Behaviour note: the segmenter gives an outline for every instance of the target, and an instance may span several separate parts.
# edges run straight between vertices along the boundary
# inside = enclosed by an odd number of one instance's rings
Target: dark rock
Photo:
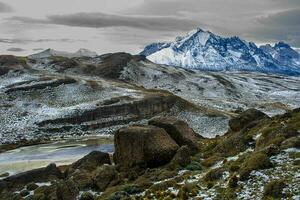
[[[180,146],[186,145],[190,148],[192,152],[197,152],[198,150],[198,145],[197,143],[201,137],[201,136],[196,134],[188,125],[187,123],[183,121],[176,118],[170,117],[158,117],[151,119],[149,122],[150,125],[152,125],[165,129],[166,131],[176,143]]]
[[[111,164],[110,158],[108,153],[104,153],[99,151],[94,151],[90,153],[77,161],[71,165],[67,172],[68,175],[72,174],[75,170],[79,169],[82,170],[86,170],[90,172],[94,170],[98,167],[103,165],[104,164]]]
[[[173,139],[167,134],[165,130],[154,126],[139,126],[131,126],[127,128],[123,128],[117,131],[115,135],[114,141],[115,145],[115,151],[114,158],[117,165],[122,169],[129,169],[137,166],[142,168],[149,167],[157,167],[168,163],[172,159],[179,147]]]
[[[9,177],[4,179],[3,181],[8,183],[6,186],[6,188],[17,187],[15,186],[21,185],[25,185],[32,182],[39,182],[43,181],[45,182],[50,180],[59,179],[63,178],[64,177],[60,170],[57,168],[55,164],[51,164],[44,168],[36,169],[25,172],[15,175]]]
[[[108,187],[116,185],[120,180],[119,181],[119,176],[115,166],[109,165],[104,165],[102,166],[96,170],[94,178],[94,182],[97,187],[100,191],[103,191]]]
[[[255,121],[260,120],[264,118],[269,118],[267,115],[260,111],[255,109],[249,109],[247,110],[239,115],[239,116],[232,118],[229,122],[229,128],[230,126],[231,130],[236,131],[242,130],[246,126],[252,122]]]
[[[170,168],[175,169],[179,167],[186,167],[187,165],[191,163],[191,159],[190,148],[189,150],[188,146],[181,146],[177,151],[175,155],[171,161],[169,165]]]

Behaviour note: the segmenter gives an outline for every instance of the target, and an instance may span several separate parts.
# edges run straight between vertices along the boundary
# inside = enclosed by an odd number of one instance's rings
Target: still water
[[[44,167],[51,163],[56,163],[56,165],[65,165],[70,164],[86,155],[92,151],[96,150],[110,153],[114,153],[113,138],[107,138],[99,137],[93,136],[95,137],[88,137],[77,139],[70,139],[52,143],[23,147],[9,151],[0,154],[0,174],[8,172],[10,175],[29,170],[37,168]]]

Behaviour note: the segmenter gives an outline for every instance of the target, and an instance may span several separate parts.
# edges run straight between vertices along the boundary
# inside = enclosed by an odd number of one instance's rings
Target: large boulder
[[[169,136],[165,130],[154,126],[136,125],[125,128],[123,128],[117,131],[114,138],[115,147],[115,151],[114,158],[116,163],[120,169],[129,170],[127,169],[138,167],[138,168],[153,167],[157,167],[168,163],[172,159],[179,147],[173,139]]]
[[[183,146],[186,145],[191,149],[192,153],[197,151],[198,149],[197,140],[198,142],[201,136],[196,134],[188,125],[187,123],[183,121],[173,117],[158,117],[151,119],[149,122],[150,125],[153,125],[164,129],[179,146]]]
[[[67,171],[68,176],[69,175],[71,174],[76,170],[85,170],[90,172],[95,170],[98,167],[103,165],[104,164],[111,164],[110,158],[108,153],[104,153],[99,151],[94,151],[90,153],[77,161],[73,163]]]
[[[235,131],[239,131],[241,130],[250,124],[255,121],[260,120],[264,118],[269,118],[267,115],[260,111],[255,109],[248,109],[236,117],[232,118],[229,122],[229,126],[231,130]]]

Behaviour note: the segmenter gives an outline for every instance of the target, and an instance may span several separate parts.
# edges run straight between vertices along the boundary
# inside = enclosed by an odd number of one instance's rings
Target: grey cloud
[[[222,35],[238,35],[247,39],[262,42],[284,40],[290,43],[294,46],[300,46],[299,32],[300,24],[300,0],[253,0],[249,1],[233,0],[203,0],[199,1],[193,0],[148,0],[139,6],[126,10],[125,13],[133,13],[149,15],[176,15],[187,16],[192,19],[197,19],[199,23],[204,22],[210,26],[203,27]],[[278,13],[276,14],[270,14],[271,13]]]
[[[278,26],[293,27],[300,28],[300,9],[292,9],[294,10],[289,10],[285,11],[259,18],[258,20],[259,22],[269,26]]]
[[[195,0],[148,0],[133,8],[126,10],[125,13],[132,13],[155,15],[176,15],[181,14],[184,12],[198,13],[200,15],[210,14],[220,18],[224,17],[226,18],[237,14],[242,15],[246,15],[258,13],[262,13],[270,10],[287,9],[295,8],[300,7],[300,1],[298,0],[253,0],[249,1],[237,0],[203,0],[199,1]],[[222,15],[226,14],[227,16]]]
[[[41,51],[45,49],[43,48],[35,48],[31,50],[35,51]]]
[[[18,52],[26,51],[24,49],[20,48],[13,47],[8,49],[7,50],[7,51]]]
[[[0,38],[0,43],[15,44],[22,44],[33,43],[50,42],[64,42],[68,43],[77,42],[86,42],[86,40],[75,40],[66,38],[58,39],[40,39],[36,40],[26,39],[12,39]]]
[[[24,17],[16,16],[12,16],[14,17],[6,18],[6,20],[10,21],[14,21],[19,22],[33,24],[41,24],[48,23],[48,21],[46,20],[41,19],[37,19],[29,17]]]
[[[13,10],[10,6],[2,2],[0,2],[0,13],[3,13],[12,12]]]
[[[194,20],[169,16],[159,16],[125,15],[116,15],[101,13],[74,13],[76,14],[60,15],[51,15],[44,19],[37,19],[25,17],[12,17],[8,20],[12,20],[25,23],[51,24],[70,26],[79,27],[98,28],[115,27],[126,27],[142,29],[147,30],[172,31],[181,30],[188,30],[197,26],[198,22]]]
[[[292,9],[294,10],[289,10],[262,17],[258,18],[257,21],[257,26],[252,32],[252,34],[256,36],[257,38],[261,38],[263,40],[272,40],[274,41],[283,40],[289,43],[293,46],[298,47],[300,46],[300,34],[299,36],[300,28],[300,9]]]

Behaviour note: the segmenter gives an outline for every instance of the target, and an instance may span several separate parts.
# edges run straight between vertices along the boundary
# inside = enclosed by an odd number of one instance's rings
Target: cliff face
[[[116,103],[112,103],[111,105],[100,105],[88,110],[81,113],[77,113],[63,118],[58,118],[50,120],[46,120],[39,123],[40,126],[54,125],[65,124],[81,125],[86,129],[105,128],[103,127],[111,126],[124,123],[127,123],[153,117],[157,114],[170,110],[176,103],[176,99],[170,94],[166,95],[160,94],[150,94],[145,97],[136,100],[130,99],[122,102],[116,100]]]

